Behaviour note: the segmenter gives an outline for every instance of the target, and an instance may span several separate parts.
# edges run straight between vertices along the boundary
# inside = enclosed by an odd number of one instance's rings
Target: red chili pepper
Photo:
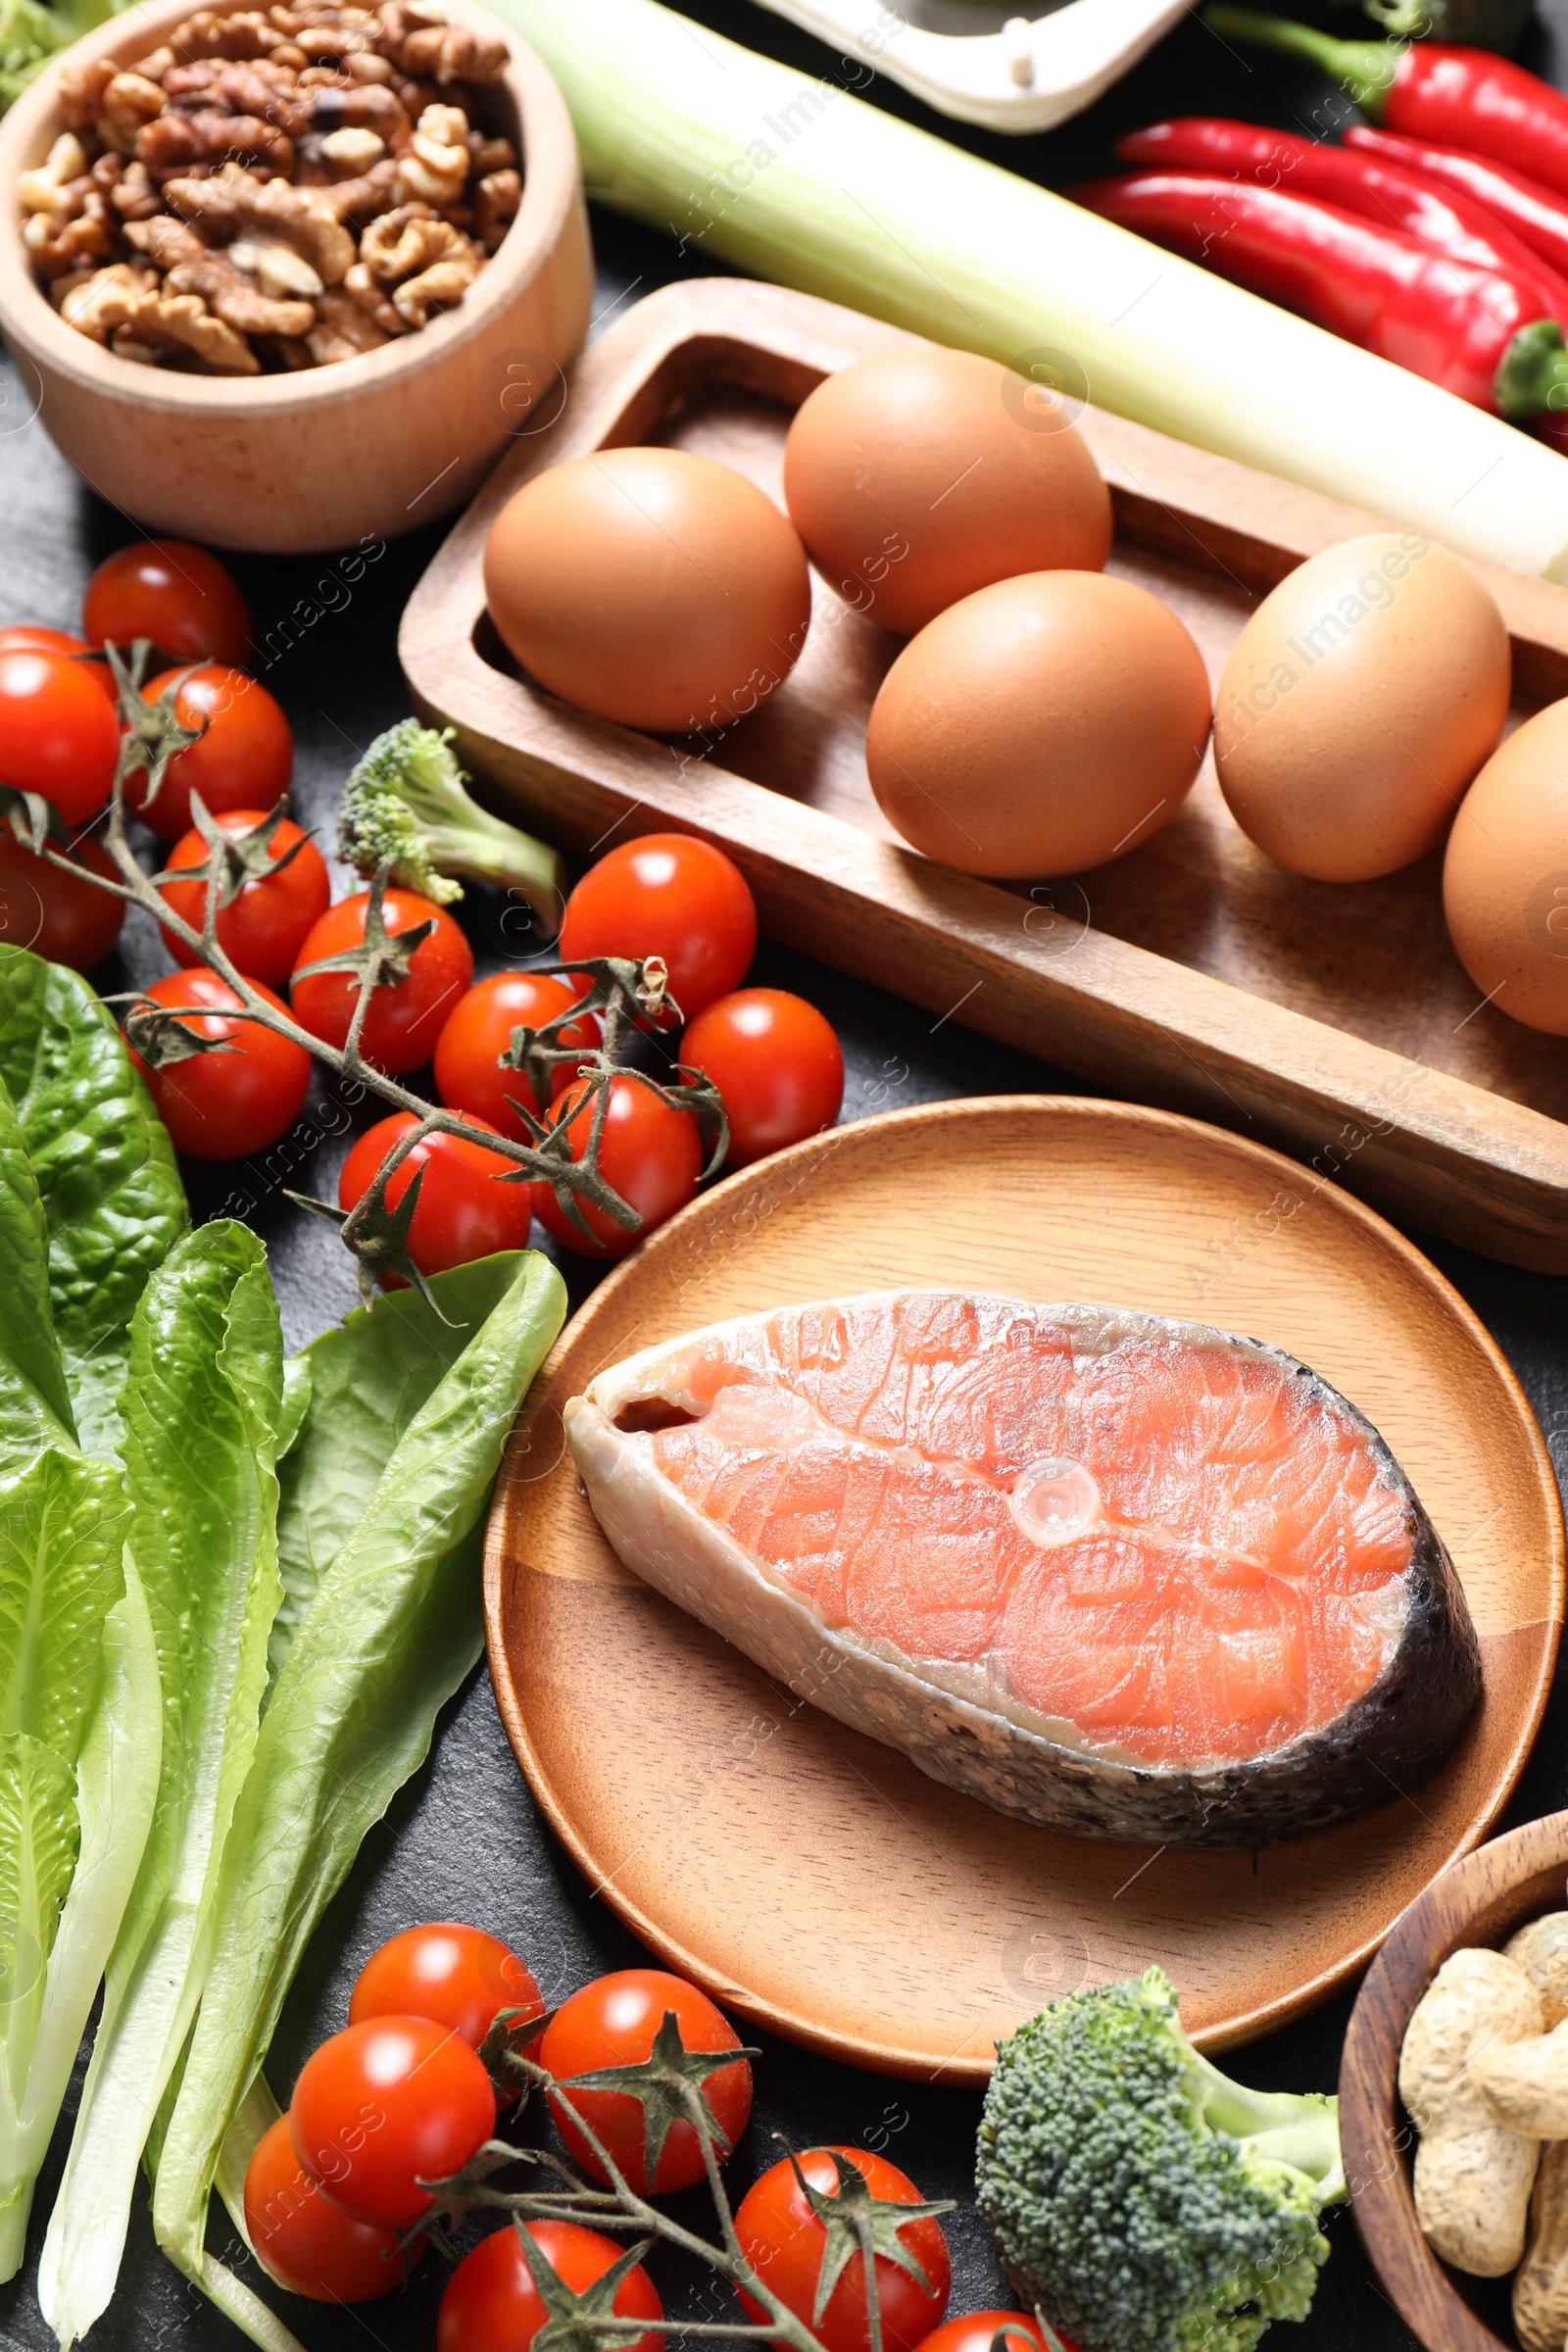
[[[1211,174],[1152,172],[1090,183],[1067,191],[1075,202],[1309,318],[1312,321],[1494,413],[1522,418],[1545,407],[1555,386],[1568,386],[1568,349],[1560,323],[1542,315],[1539,280],[1430,254],[1405,232],[1376,225],[1339,206]]]
[[[1346,128],[1345,139],[1355,151],[1378,157],[1476,202],[1510,228],[1516,237],[1559,272],[1568,273],[1568,203],[1551,189],[1505,165],[1475,155],[1358,124]]]
[[[1296,195],[1319,198],[1379,224],[1402,230],[1431,252],[1538,282],[1541,315],[1568,324],[1568,283],[1480,203],[1458,191],[1434,184],[1410,168],[1385,160],[1382,151],[1365,154],[1243,122],[1213,118],[1186,118],[1158,123],[1123,136],[1114,149],[1119,159],[1136,165],[1224,172]]]
[[[1205,20],[1220,34],[1303,57],[1321,66],[1367,114],[1390,129],[1442,146],[1456,147],[1502,162],[1562,192],[1568,192],[1568,97],[1526,70],[1492,52],[1435,42],[1402,43],[1341,40],[1305,25],[1227,5],[1206,9]]]

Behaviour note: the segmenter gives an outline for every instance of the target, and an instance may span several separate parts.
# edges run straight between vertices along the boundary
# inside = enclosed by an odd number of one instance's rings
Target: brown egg
[[[804,402],[790,429],[785,454],[785,500],[812,560],[832,587],[879,624],[907,636],[965,595],[997,580],[1049,568],[1100,569],[1107,558],[1113,532],[1109,496],[1087,444],[1055,401],[1022,376],[977,355],[911,342],[857,363],[826,378]]]
[[[1236,820],[1258,847],[1294,873],[1351,882],[1386,874],[1422,856],[1441,842],[1468,783],[1498,740],[1511,697],[1511,659],[1506,629],[1494,599],[1462,561],[1414,532],[1366,535],[1332,547],[1294,569],[1257,607],[1234,646],[1215,700],[1214,740],[1218,779]]]
[[[1209,687],[1199,648],[1176,614],[1142,587],[1095,571],[1055,570],[1028,574],[985,587],[942,613],[906,647],[884,680],[867,724],[867,763],[877,802],[903,838],[929,857],[976,874],[1016,878],[1073,872],[1104,861],[1148,841],[1180,806],[1200,764],[1209,723]]]
[[[1444,907],[1453,947],[1480,992],[1512,1017],[1537,1029],[1568,1037],[1568,701],[1558,701],[1526,721],[1488,760],[1463,800],[1449,838],[1444,872]]]
[[[493,523],[483,572],[490,615],[506,646],[542,686],[586,710],[632,726],[670,732],[728,727],[772,693],[791,669],[805,641],[811,610],[808,568],[796,528],[762,491],[734,469],[705,457],[662,448],[611,448],[548,468],[514,495]]]

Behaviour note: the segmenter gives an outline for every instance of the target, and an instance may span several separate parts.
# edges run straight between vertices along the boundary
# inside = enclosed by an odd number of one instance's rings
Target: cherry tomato
[[[648,2194],[644,2115],[640,2103],[628,2093],[599,2089],[569,2091],[570,2079],[608,2067],[637,2064],[650,2056],[665,2013],[674,2012],[684,2048],[693,2051],[729,2051],[740,2047],[739,2038],[723,2014],[704,1992],[681,1978],[654,1969],[629,1969],[600,1978],[565,2000],[541,2037],[538,2060],[568,2088],[569,2103],[552,2091],[549,2104],[569,2153],[589,2176],[604,2182],[609,2176],[574,2118],[574,2110],[601,2142],[635,2190]],[[708,2074],[701,2087],[725,2142],[733,2149],[750,2116],[753,2085],[749,2062],[743,2059]],[[652,2192],[664,2193],[693,2184],[705,2176],[700,2137],[689,2121],[672,2121],[659,2157]]]
[[[0,654],[15,651],[43,652],[74,657],[86,656],[92,651],[85,640],[52,628],[27,624],[18,624],[0,629]],[[77,664],[104,693],[118,719],[118,692],[108,662],[101,659],[77,661]]]
[[[501,1940],[477,1929],[453,1922],[411,1927],[384,1943],[367,1962],[356,1983],[349,2005],[349,2023],[386,2014],[422,2016],[443,2024],[478,2050],[501,2009],[519,2009],[529,2016],[541,2015],[545,2006],[538,1984],[525,1965]]]
[[[808,2206],[787,2158],[762,2175],[746,2194],[734,2220],[744,2253],[776,2295],[813,2329],[829,2352],[868,2352],[870,2333],[862,2254],[851,2254],[819,2321],[812,2318],[818,2274],[827,2233]],[[884,2255],[874,2259],[884,2343],[890,2352],[911,2352],[942,2319],[950,2289],[951,2264],[940,2223],[927,2215],[898,2229],[899,2242],[924,2274],[925,2284]],[[882,2202],[919,2203],[921,2194],[903,2173],[879,2156],[862,2149],[840,2147],[835,2152],[863,2176],[872,2196]],[[801,2171],[811,2187],[832,2197],[841,2193],[830,2148],[817,2148],[799,2157]],[[740,2298],[751,2316],[761,2323],[768,2315],[744,2292]]]
[[[687,1028],[681,1047],[682,1061],[705,1071],[718,1088],[729,1124],[728,1165],[736,1169],[834,1124],[843,1100],[843,1054],[833,1029],[817,1009],[796,995],[755,987],[727,995],[707,1007]]]
[[[138,638],[149,638],[162,653],[176,661],[212,660],[239,667],[245,662],[251,638],[251,617],[243,596],[228,569],[204,549],[174,538],[140,541],[110,556],[91,575],[83,600],[83,627],[89,639],[98,646],[110,641],[127,649]]]
[[[30,624],[13,624],[0,628],[0,653],[16,651],[49,652],[73,656],[87,653],[89,649],[85,640],[47,626]]]
[[[457,1004],[436,1044],[434,1062],[437,1088],[443,1102],[486,1118],[503,1133],[524,1142],[528,1134],[509,1096],[536,1108],[531,1086],[525,1072],[500,1066],[499,1056],[509,1049],[514,1027],[537,1028],[570,1007],[579,993],[560,978],[509,971],[481,980]],[[597,1015],[587,1015],[557,1033],[561,1047],[596,1048],[601,1033]],[[559,1097],[572,1082],[577,1066],[567,1062],[554,1068],[551,1094]]]
[[[548,2315],[532,2278],[515,2228],[508,2226],[483,2240],[457,2268],[443,2297],[437,2321],[437,2352],[528,2352]],[[566,2286],[580,2295],[612,2267],[625,2249],[605,2236],[572,2223],[543,2221],[522,2226]],[[628,2271],[615,2293],[612,2310],[623,2319],[662,2321],[662,2300],[640,2262]],[[662,2333],[650,2332],[616,2341],[616,2352],[661,2352]]]
[[[126,804],[163,841],[177,841],[192,825],[190,799],[193,788],[214,816],[239,808],[269,808],[288,787],[293,758],[292,734],[283,710],[267,689],[237,668],[208,662],[192,671],[174,694],[174,713],[182,725],[199,728],[206,719],[206,730],[169,762],[154,798],[149,801],[149,770],[133,770],[126,780]],[[143,687],[144,700],[155,702],[183,675],[178,668],[162,672]]]
[[[410,2227],[431,2208],[433,2197],[418,2181],[443,2180],[462,2171],[495,2129],[495,2100],[488,2076],[474,2051],[450,2029],[418,2016],[376,2017],[350,2026],[320,2045],[299,2074],[288,2118],[295,2152],[331,2203],[355,2219],[395,2230]]]
[[[19,843],[9,823],[0,818],[0,940],[84,973],[92,970],[113,948],[122,928],[124,902],[85,880],[76,880]],[[92,839],[81,839],[69,854],[75,864],[117,880],[115,868],[103,849]]]
[[[245,2224],[255,2250],[271,2277],[285,2288],[313,2300],[352,2304],[381,2296],[404,2283],[405,2268],[397,2231],[353,2220],[328,2202],[319,2185],[299,2164],[286,2116],[272,2125],[251,2158],[244,2185]],[[422,2238],[412,2249],[416,2262],[424,2249]]]
[[[612,1080],[611,1099],[601,1142],[600,1169],[609,1184],[641,1215],[641,1226],[628,1230],[616,1224],[604,1210],[577,1200],[593,1240],[571,1223],[558,1203],[551,1184],[541,1181],[532,1187],[534,1212],[554,1238],[577,1254],[600,1259],[619,1258],[695,1196],[703,1165],[701,1141],[695,1120],[632,1078],[618,1075]],[[566,1119],[573,1157],[584,1157],[595,1115],[586,1081],[578,1081],[560,1100],[558,1111]]]
[[[668,967],[670,992],[686,1021],[741,982],[755,953],[758,931],[756,907],[744,876],[725,855],[703,841],[680,834],[652,834],[615,848],[585,874],[567,899],[558,950],[564,961],[580,956],[663,956]]]
[[[237,894],[217,917],[217,941],[239,970],[277,989],[286,986],[304,939],[331,903],[327,865],[315,844],[286,817],[277,823],[268,843],[273,869],[244,880]],[[199,932],[205,915],[206,880],[167,885],[162,893],[168,906]],[[205,866],[211,852],[201,833],[193,826],[176,844],[169,859],[169,871]],[[267,822],[266,810],[244,808],[230,810],[215,819],[220,831],[239,839]],[[193,965],[200,956],[167,928],[162,928],[163,939],[178,964]],[[286,865],[279,862],[300,844]]]
[[[200,1035],[232,1042],[232,1050],[208,1052],[152,1068],[127,1047],[177,1150],[197,1159],[225,1160],[244,1157],[274,1142],[296,1119],[309,1090],[312,1057],[302,1046],[248,1018],[222,1018],[225,1010],[242,1002],[219,973],[200,965],[160,978],[144,992],[158,1004],[172,1007],[198,1005],[214,1008],[180,1024]],[[277,1010],[287,1009],[273,992],[257,982],[258,993]]]
[[[360,1038],[365,1058],[391,1074],[402,1074],[431,1060],[442,1028],[460,996],[472,984],[473,957],[466,938],[451,914],[416,893],[390,887],[385,894],[382,916],[389,936],[433,919],[434,929],[415,951],[403,981],[376,988]],[[294,978],[290,996],[299,1021],[323,1041],[341,1048],[348,1036],[360,985],[352,971]],[[364,939],[370,893],[363,890],[337,903],[316,922],[301,947],[294,971],[361,945]]]
[[[396,1209],[417,1168],[424,1171],[407,1239],[410,1255],[419,1271],[427,1276],[503,1250],[526,1249],[531,1221],[531,1186],[526,1182],[504,1182],[516,1163],[468,1140],[436,1133],[412,1148],[387,1184],[388,1206]],[[368,1188],[392,1144],[418,1124],[411,1113],[395,1113],[373,1125],[353,1145],[339,1178],[338,1205],[351,1210]]]
[[[69,830],[81,826],[101,808],[112,791],[120,739],[119,720],[85,665],[57,652],[14,650],[0,653],[0,783],[41,795],[55,807]]]
[[[978,2312],[947,2321],[924,2339],[916,2352],[991,2352],[998,2333],[1004,2335],[1004,2352],[1048,2352],[1047,2342],[1036,2319],[1017,2311],[997,2309]],[[1078,2352],[1078,2346],[1057,2331],[1055,2340],[1063,2352]]]

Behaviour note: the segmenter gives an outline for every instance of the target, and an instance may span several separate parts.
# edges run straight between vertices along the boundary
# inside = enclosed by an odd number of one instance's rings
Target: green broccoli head
[[[479,807],[466,790],[466,780],[450,747],[454,730],[438,732],[410,717],[387,730],[373,742],[348,778],[339,814],[338,854],[366,877],[390,858],[392,882],[443,905],[463,897],[458,875],[488,881],[519,893],[540,916],[546,937],[555,934],[564,905],[564,865],[557,852]]]
[[[1089,2352],[1250,2352],[1273,2320],[1305,2317],[1329,2247],[1317,2225],[1321,2207],[1345,2192],[1335,2099],[1254,2092],[1232,2082],[1196,2051],[1180,2026],[1175,1991],[1157,1967],[1135,1980],[1078,1992],[1043,2011],[1001,2046],[979,2132],[977,2196],[1018,2292]]]

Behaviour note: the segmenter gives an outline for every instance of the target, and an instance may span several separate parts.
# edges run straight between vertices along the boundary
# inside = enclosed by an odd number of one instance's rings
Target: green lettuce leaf
[[[14,947],[0,947],[0,1076],[14,1102],[47,1219],[54,1325],[82,1447],[94,1455],[113,1451],[120,1441],[118,1402],[124,1376],[130,1319],[145,1283],[188,1223],[188,1213],[172,1145],[106,1008],[79,975]]]
[[[232,1221],[215,1221],[184,1237],[146,1285],[131,1325],[122,1448],[131,1505],[127,1549],[146,1590],[163,1695],[162,1767],[151,1836],[106,1977],[104,2005],[61,2191],[48,2230],[39,2276],[39,2304],[65,2346],[85,2332],[106,2307],[114,2288],[142,2147],[200,2001],[224,1841],[254,1754],[266,1678],[268,1634],[277,1601],[275,1435],[282,1398],[281,1334],[264,1250],[254,1234]]]
[[[365,1510],[305,1607],[272,1691],[225,1854],[211,1966],[157,2176],[153,2215],[159,2240],[188,2275],[201,2278],[206,2210],[223,2137],[268,2050],[283,1999],[316,1923],[347,1875],[364,1836],[427,1753],[437,1716],[483,1651],[479,1563],[485,1508],[509,1431],[565,1313],[565,1289],[552,1264],[531,1252],[521,1258],[504,1295],[408,1424]]]
[[[6,1304],[0,1319],[0,1472],[22,1467],[47,1445],[76,1446],[74,1420],[53,1320],[48,1276],[48,1234],[43,1205],[10,1092],[0,1083],[0,1298]]]
[[[21,2259],[31,2193],[150,1825],[161,1734],[157,1678],[146,1609],[122,1560],[128,1512],[118,1467],[86,1460],[73,1445],[44,1449],[24,1470],[0,1482],[0,2278],[12,2277]]]
[[[280,1668],[297,1626],[320,1579],[365,1511],[396,1446],[414,1418],[515,1279],[521,1253],[506,1251],[435,1276],[430,1285],[440,1315],[412,1289],[386,1296],[370,1310],[356,1307],[340,1325],[320,1335],[287,1368],[293,1378],[302,1366],[309,1382],[307,1402],[286,1458],[280,1447],[278,1544],[283,1594],[269,1645],[272,1673]]]

